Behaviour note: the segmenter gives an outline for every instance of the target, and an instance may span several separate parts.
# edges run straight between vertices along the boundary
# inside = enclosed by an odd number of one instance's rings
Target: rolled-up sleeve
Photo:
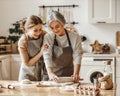
[[[50,34],[46,34],[44,37],[44,44],[43,42],[44,46],[46,43],[48,45],[48,49],[44,51],[43,55],[46,68],[47,67],[52,67],[53,66],[52,63],[53,63],[52,60],[52,53],[53,41],[53,37],[50,36]]]
[[[81,36],[77,35],[76,40],[74,43],[75,43],[75,46],[73,50],[73,64],[81,64],[82,54],[83,53],[82,49],[81,40]]]

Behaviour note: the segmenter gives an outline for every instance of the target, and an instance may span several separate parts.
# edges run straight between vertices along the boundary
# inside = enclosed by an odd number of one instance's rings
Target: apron
[[[32,81],[38,81],[42,80],[43,76],[42,78],[43,75],[42,75],[45,69],[45,65],[44,64],[42,56],[36,63],[31,66],[27,66],[24,64],[22,64],[20,72],[19,79],[20,80],[28,79]],[[28,52],[29,58],[32,58],[40,52],[43,42],[43,36],[40,36],[40,38],[35,40],[32,40],[28,41]]]
[[[69,76],[73,75],[73,59],[72,54],[73,56],[73,51],[71,46],[71,42],[70,41],[69,36],[66,30],[65,29],[67,38],[69,45],[69,46],[63,48],[58,46],[58,43],[56,39],[56,35],[55,34],[53,49],[53,58],[52,56],[53,62],[53,72],[58,76]]]

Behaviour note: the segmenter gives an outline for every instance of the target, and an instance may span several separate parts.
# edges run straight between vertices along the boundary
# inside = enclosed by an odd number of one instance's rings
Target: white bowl
[[[61,83],[69,82],[73,82],[73,78],[71,77],[59,77],[59,78],[58,82]]]

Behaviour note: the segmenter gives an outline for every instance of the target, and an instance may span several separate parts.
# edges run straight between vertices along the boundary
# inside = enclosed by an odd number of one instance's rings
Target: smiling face
[[[38,24],[30,28],[28,28],[27,32],[28,36],[32,39],[36,39],[39,38],[39,37],[42,32],[42,24]]]
[[[53,32],[57,35],[59,36],[63,36],[65,33],[64,27],[63,24],[60,24],[62,23],[57,20],[54,20],[56,21],[52,21],[50,24],[50,27]]]

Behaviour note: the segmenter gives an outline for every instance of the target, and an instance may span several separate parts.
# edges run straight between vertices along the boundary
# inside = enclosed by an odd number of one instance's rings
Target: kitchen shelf
[[[7,37],[1,37],[0,40],[0,54],[7,53],[12,53],[12,43],[9,43],[6,38]]]
[[[12,44],[0,44],[0,54],[5,53],[11,53],[12,51]]]

